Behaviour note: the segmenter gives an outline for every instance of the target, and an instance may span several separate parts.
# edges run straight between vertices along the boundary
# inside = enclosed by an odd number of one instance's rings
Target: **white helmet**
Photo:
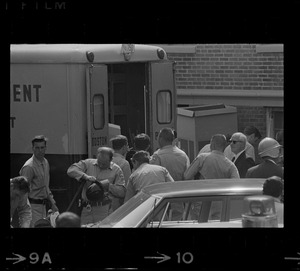
[[[266,156],[274,158],[276,158],[278,157],[280,153],[280,149],[281,145],[274,139],[269,137],[267,137],[262,140],[261,141],[258,146],[258,152],[261,157],[265,157]]]

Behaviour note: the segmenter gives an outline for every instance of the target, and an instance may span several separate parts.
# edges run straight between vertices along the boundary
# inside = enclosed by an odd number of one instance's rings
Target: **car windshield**
[[[125,227],[134,226],[143,220],[147,215],[155,206],[157,202],[157,197],[152,196],[143,192],[139,192],[139,193],[125,203],[114,212],[96,225],[102,227],[109,227],[113,226],[118,223]],[[149,212],[138,212],[137,207],[145,204],[145,208],[141,208],[141,210],[149,210]],[[122,220],[125,218],[124,222]],[[130,223],[131,225],[127,224]]]

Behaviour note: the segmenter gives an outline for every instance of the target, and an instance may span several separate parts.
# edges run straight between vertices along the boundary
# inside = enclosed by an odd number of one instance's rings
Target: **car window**
[[[125,203],[114,212],[107,217],[99,223],[99,226],[110,225],[112,226],[117,223],[123,219],[131,213],[141,205],[149,199],[151,198],[151,200],[149,204],[154,204],[155,198],[150,196],[150,195],[143,192],[140,192]]]
[[[149,222],[147,226],[152,227],[160,226],[162,222],[164,224],[173,223],[186,223],[184,222],[193,223],[208,222],[219,221],[224,220],[225,214],[224,216],[225,197],[202,197],[200,198],[183,198],[164,200],[157,206],[152,219]]]
[[[243,201],[244,197],[235,197],[230,199],[229,220],[234,220],[241,219],[241,218],[243,211]]]

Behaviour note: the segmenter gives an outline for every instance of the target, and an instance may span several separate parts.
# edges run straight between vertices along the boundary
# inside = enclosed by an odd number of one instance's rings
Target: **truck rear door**
[[[88,154],[89,158],[95,158],[97,154],[97,150],[100,146],[104,146],[108,145],[108,90],[107,69],[107,65],[95,65],[87,68],[87,117],[88,139]]]
[[[152,104],[152,124],[151,135],[153,150],[154,152],[158,147],[157,137],[160,130],[164,127],[168,127],[176,129],[176,92],[175,88],[174,79],[173,62],[166,62],[160,63],[156,62],[150,64],[150,89]]]

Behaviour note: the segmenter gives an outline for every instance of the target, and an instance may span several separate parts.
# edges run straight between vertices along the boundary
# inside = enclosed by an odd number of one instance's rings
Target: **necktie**
[[[234,162],[236,157],[234,156],[231,161]]]

